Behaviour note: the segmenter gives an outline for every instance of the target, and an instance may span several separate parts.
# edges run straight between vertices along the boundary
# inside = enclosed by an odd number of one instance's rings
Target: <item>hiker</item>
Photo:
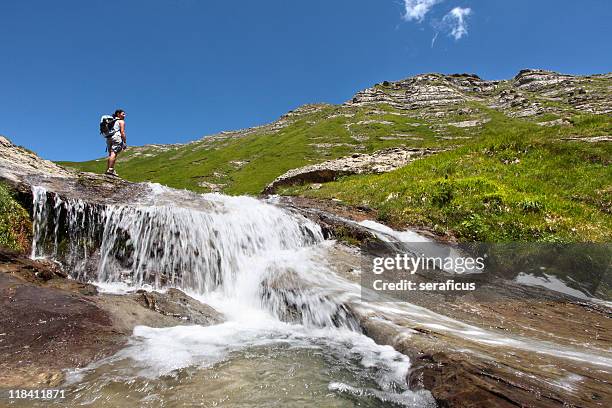
[[[119,153],[127,148],[125,128],[125,119],[126,113],[121,109],[117,109],[113,115],[112,121],[112,127],[106,136],[105,134],[106,139],[108,156],[106,175],[118,176],[114,168],[117,157]]]

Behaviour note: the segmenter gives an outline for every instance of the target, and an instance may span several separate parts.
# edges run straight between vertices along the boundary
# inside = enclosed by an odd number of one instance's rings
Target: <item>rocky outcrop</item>
[[[369,88],[357,93],[348,104],[356,106],[384,103],[399,109],[416,109],[424,107],[432,107],[459,104],[468,100],[468,97],[458,90],[446,83],[443,76],[436,74],[426,74],[393,83],[388,85],[384,84]]]
[[[76,177],[76,172],[68,170],[50,161],[42,159],[34,153],[25,148],[15,145],[5,137],[0,136],[0,169],[4,178],[11,179],[17,182],[16,174],[30,174],[32,173],[43,174],[49,177],[57,177],[72,178]]]
[[[459,128],[467,128],[479,126],[484,124],[490,121],[490,119],[486,118],[487,119],[483,119],[477,120],[479,119],[456,122],[452,122],[446,124],[449,126],[451,126]]]
[[[442,117],[453,114],[460,114],[465,102],[475,101],[501,111],[512,117],[529,117],[548,112],[553,113],[562,113],[574,110],[590,113],[601,114],[612,112],[612,100],[609,86],[602,82],[610,78],[606,75],[597,75],[586,77],[561,74],[551,71],[532,69],[521,70],[512,80],[486,81],[473,74],[424,74],[393,82],[385,82],[359,92],[344,105],[351,106],[373,106],[379,104],[386,104],[403,111],[408,115],[410,111],[418,111],[417,117],[430,118]]]
[[[364,154],[356,153],[350,156],[328,161],[291,170],[280,176],[267,186],[262,193],[267,194],[273,194],[278,187],[296,184],[329,182],[346,175],[372,173],[382,173],[392,171],[404,166],[416,159],[438,152],[439,150],[430,149],[408,148],[399,147],[377,151],[371,154]]]
[[[322,229],[325,238],[328,239],[334,238],[355,245],[359,245],[378,240],[374,234],[366,228],[356,222],[375,218],[375,213],[372,209],[364,207],[355,207],[349,206],[337,201],[324,200],[295,196],[281,196],[275,198],[275,203],[287,209],[298,213],[318,224]]]
[[[125,345],[135,326],[167,327],[185,324],[211,325],[221,322],[223,318],[221,314],[176,289],[169,289],[164,292],[139,292],[120,295],[100,293],[95,286],[84,282],[70,270],[71,279],[55,262],[29,259],[24,255],[0,249],[0,301],[2,313],[0,320],[0,381],[4,386],[21,387],[57,386],[63,381],[65,369],[80,367],[112,354]],[[143,204],[145,199],[151,197],[151,187],[107,176],[69,171],[13,144],[5,138],[0,138],[0,181],[7,183],[18,192],[17,199],[32,212],[33,200],[32,186],[42,186],[54,192],[44,193],[56,212],[51,216],[57,223],[54,230],[64,237],[67,248],[71,246],[68,219],[76,220],[77,214],[69,214],[61,203],[73,203],[84,215],[81,221],[90,231],[88,261],[98,259],[96,236],[101,214],[107,204]],[[154,194],[155,204],[164,204],[165,198]]]
[[[224,320],[221,314],[209,306],[197,301],[176,288],[170,288],[163,293],[140,290],[132,296],[138,303],[147,308],[163,315],[177,319],[185,324],[194,324],[206,326],[219,323]]]
[[[535,92],[554,87],[560,84],[569,85],[574,84],[577,80],[575,76],[561,74],[551,71],[536,69],[523,69],[514,77],[512,85],[519,89]]]

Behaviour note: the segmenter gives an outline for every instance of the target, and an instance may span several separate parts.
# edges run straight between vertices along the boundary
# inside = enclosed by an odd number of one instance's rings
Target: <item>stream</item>
[[[128,345],[115,355],[69,373],[66,386],[70,399],[56,403],[63,406],[144,406],[265,407],[269,406],[374,407],[382,406],[435,407],[435,400],[427,390],[410,390],[405,382],[411,366],[410,359],[389,346],[379,345],[362,333],[357,316],[372,313],[385,317],[388,326],[407,321],[487,347],[497,347],[565,359],[574,363],[588,363],[607,371],[612,365],[610,350],[581,350],[532,339],[486,330],[407,302],[363,301],[359,284],[339,274],[329,260],[334,241],[326,240],[320,227],[303,216],[254,198],[190,193],[148,183],[149,193],[128,204],[90,204],[78,199],[64,199],[42,187],[33,187],[34,221],[33,258],[51,258],[61,263],[72,278],[96,284],[102,292],[120,293],[141,288],[160,291],[174,286],[225,315],[225,322],[210,326],[179,326],[166,328],[136,327]],[[423,238],[412,232],[398,233],[376,223],[364,222],[362,226],[387,239],[419,240]]]
[[[69,404],[76,406],[116,406],[129,403],[141,406],[179,405],[255,407],[268,406],[390,406],[428,407],[436,405],[428,391],[408,391],[406,378],[410,365],[409,359],[389,346],[381,346],[361,333],[357,321],[345,304],[359,294],[357,286],[336,275],[322,259],[329,244],[323,237],[320,227],[305,218],[250,197],[230,197],[217,194],[196,195],[151,184],[148,197],[137,204],[91,206],[78,199],[62,200],[57,194],[49,201],[46,188],[34,187],[34,234],[32,258],[49,257],[62,263],[73,278],[97,283],[102,291],[117,293],[144,287],[159,290],[169,287],[179,288],[224,314],[226,322],[211,326],[180,326],[168,328],[137,327],[128,346],[117,354],[68,375]]]

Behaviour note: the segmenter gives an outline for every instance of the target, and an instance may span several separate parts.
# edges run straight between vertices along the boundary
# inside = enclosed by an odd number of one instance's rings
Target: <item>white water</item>
[[[187,367],[211,367],[238,351],[281,343],[300,348],[319,347],[336,356],[339,361],[353,361],[374,380],[378,389],[361,389],[356,384],[328,385],[332,392],[357,394],[411,406],[430,406],[434,403],[429,392],[412,392],[407,389],[405,378],[410,365],[408,358],[387,346],[379,346],[358,331],[358,325],[344,304],[345,300],[356,297],[354,290],[347,292],[345,283],[319,260],[326,245],[319,227],[307,219],[249,197],[229,197],[217,194],[195,195],[151,185],[150,201],[135,206],[115,205],[90,206],[79,200],[63,200],[39,187],[34,188],[34,235],[32,255],[59,258],[75,278],[93,281],[105,292],[125,293],[131,288],[157,289],[172,286],[178,287],[225,314],[227,322],[209,327],[183,326],[159,329],[140,326],[136,328],[130,345],[112,358],[92,366],[88,370],[123,359],[130,359],[138,369],[138,376],[157,378]]]

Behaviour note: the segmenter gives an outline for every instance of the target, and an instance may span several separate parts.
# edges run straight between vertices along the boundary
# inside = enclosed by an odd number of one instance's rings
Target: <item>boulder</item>
[[[279,186],[309,183],[320,183],[332,181],[342,176],[354,174],[379,173],[390,172],[406,165],[413,160],[439,152],[439,149],[398,147],[378,151],[371,154],[365,154],[357,153],[337,159],[328,161],[291,170],[280,176],[264,189],[263,194],[273,194]]]

